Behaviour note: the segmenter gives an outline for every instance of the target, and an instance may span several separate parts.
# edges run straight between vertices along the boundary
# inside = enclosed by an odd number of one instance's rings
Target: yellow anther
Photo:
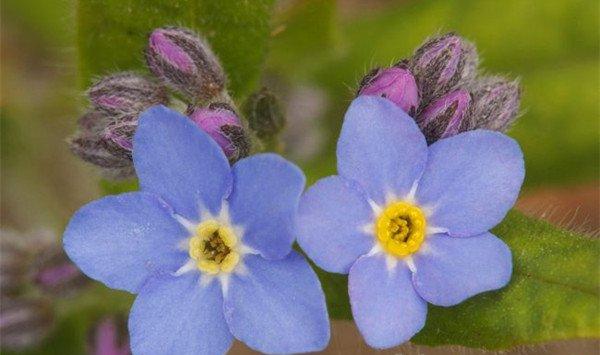
[[[231,272],[239,262],[240,256],[235,248],[238,242],[237,237],[231,227],[222,224],[215,220],[208,220],[201,223],[197,226],[195,234],[191,237],[188,244],[189,248],[189,256],[196,261],[197,268],[208,274],[217,274],[221,272]]]
[[[380,243],[385,251],[397,257],[403,257],[413,253],[419,249],[425,238],[426,222],[425,217],[421,209],[411,204],[401,201],[397,201],[388,205],[383,212],[379,215],[375,224],[375,233]]]

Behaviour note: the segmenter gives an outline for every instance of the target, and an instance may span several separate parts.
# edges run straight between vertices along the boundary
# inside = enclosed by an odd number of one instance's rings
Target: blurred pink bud
[[[127,332],[127,325],[123,317],[109,317],[102,320],[95,326],[91,330],[88,343],[89,353],[92,355],[127,355],[131,354]]]

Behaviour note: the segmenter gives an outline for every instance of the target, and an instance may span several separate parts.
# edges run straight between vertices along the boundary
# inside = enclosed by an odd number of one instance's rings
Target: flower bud
[[[88,95],[93,106],[98,110],[103,111],[110,115],[136,115],[142,112],[151,106],[158,104],[168,104],[169,98],[164,88],[146,78],[130,73],[120,73],[103,78],[91,86],[88,91]]]
[[[384,97],[393,102],[409,115],[414,117],[416,110],[419,105],[419,91],[414,77],[403,62],[397,65],[386,69],[377,68],[373,70],[362,79],[358,93],[358,95],[367,95]]]
[[[476,129],[480,128],[505,132],[516,118],[518,114],[520,102],[520,88],[517,81],[509,81],[501,77],[488,77],[475,82],[473,86],[473,107],[468,122],[468,129]]]
[[[54,320],[53,308],[49,302],[39,298],[23,299],[18,298],[14,299],[8,298],[3,298],[0,304],[0,342],[3,348],[13,350],[19,350],[39,344],[43,339],[47,337],[52,328]]]
[[[474,76],[477,68],[478,60],[478,56],[474,45],[454,33],[448,33],[448,34],[430,39],[417,49],[414,54],[409,63],[409,67],[415,76],[421,92],[422,101],[422,105],[425,105],[433,99],[450,91],[461,85],[470,81]]]
[[[109,117],[106,113],[96,110],[85,113],[78,121],[79,131],[67,140],[71,151],[85,161],[97,166],[102,169],[103,175],[109,178],[118,179],[134,177],[134,172],[132,160],[132,141],[133,135],[137,126],[137,116]]]
[[[189,30],[180,28],[170,27],[156,29],[151,33],[146,51],[146,57],[148,68],[159,78],[164,82],[184,94],[194,102],[198,100],[207,101],[216,96],[224,89],[226,80],[223,70],[218,60],[207,43],[197,35]]]
[[[215,103],[206,108],[193,108],[189,117],[196,123],[195,124],[215,140],[223,150],[228,159],[232,163],[249,155],[250,147],[250,141],[237,115],[227,104]]]
[[[264,140],[269,140],[279,134],[285,125],[285,118],[277,97],[266,88],[263,88],[250,96],[246,101],[244,105],[244,112],[248,120],[250,128],[254,131],[257,137]]]
[[[441,138],[446,138],[455,135],[460,132],[471,104],[471,96],[469,92],[463,89],[459,89],[443,96],[429,104],[418,117],[417,121],[426,138],[428,143],[430,144]]]
[[[109,150],[114,149],[114,154],[117,155],[121,154],[131,159],[131,153],[133,149],[133,136],[137,127],[137,119],[126,119],[108,124],[104,131],[103,139]]]
[[[80,271],[69,259],[59,245],[48,245],[33,256],[32,277],[34,284],[41,290],[48,294],[63,296],[70,296],[76,293],[89,284],[89,279],[83,275]]]
[[[116,317],[108,317],[103,319],[91,329],[90,333],[88,336],[88,353],[94,355],[126,355],[131,354],[127,332],[127,325],[125,319],[120,316]]]

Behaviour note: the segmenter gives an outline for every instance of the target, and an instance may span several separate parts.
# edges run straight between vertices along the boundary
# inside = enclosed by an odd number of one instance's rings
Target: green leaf
[[[272,70],[284,76],[293,76],[302,79],[324,60],[330,56],[336,48],[337,28],[334,22],[336,10],[336,0],[297,0],[290,2],[289,6],[275,17],[273,27],[274,33],[266,65]]]
[[[121,181],[117,181],[105,180],[104,179],[100,181],[100,186],[101,192],[105,195],[114,195],[132,191],[135,191],[139,189],[139,184],[137,179]]]
[[[415,343],[429,345],[447,345],[451,344],[490,349],[504,349],[519,345],[555,340],[600,336],[600,305],[598,301],[600,294],[600,241],[555,228],[547,223],[535,220],[513,211],[492,231],[509,245],[513,254],[513,278],[505,289],[480,294],[452,308],[430,306],[425,328],[411,340]],[[333,276],[320,274],[326,292],[331,316],[350,320],[351,313],[346,300],[340,299],[340,295],[347,295],[346,284],[340,275]]]
[[[270,30],[269,23],[271,9],[274,0],[239,1],[235,0],[218,1],[208,0],[78,0],[78,14],[80,69],[84,85],[88,86],[92,77],[116,71],[142,69],[144,64],[143,52],[149,31],[157,27],[173,25],[188,27],[199,31],[207,38],[224,66],[229,79],[229,87],[234,97],[242,97],[254,87],[258,80]]]

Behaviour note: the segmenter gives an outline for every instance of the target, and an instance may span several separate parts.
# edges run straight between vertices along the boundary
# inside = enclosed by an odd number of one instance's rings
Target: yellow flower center
[[[377,238],[385,251],[397,257],[403,257],[411,254],[415,252],[419,249],[425,238],[426,221],[425,216],[421,209],[411,204],[401,201],[390,203],[377,218],[375,226],[375,233]]]
[[[189,254],[192,259],[196,261],[197,268],[202,271],[211,274],[217,274],[221,272],[231,272],[239,262],[240,256],[235,247],[238,242],[238,238],[230,227],[221,224],[215,220],[208,220],[201,223],[197,226],[195,234],[189,239]]]

